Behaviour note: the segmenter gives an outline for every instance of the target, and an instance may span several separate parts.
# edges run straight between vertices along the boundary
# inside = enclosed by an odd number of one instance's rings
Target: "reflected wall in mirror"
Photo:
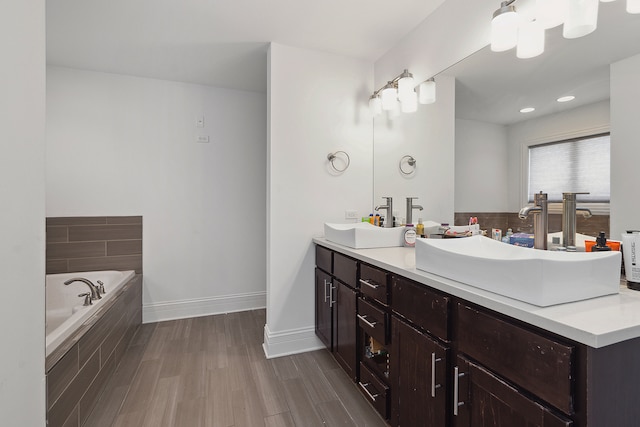
[[[455,131],[439,130],[442,136],[453,136],[437,148],[445,152],[455,145],[455,159],[448,165],[439,164],[440,171],[454,166],[454,180],[431,177],[432,182],[416,176],[415,188],[424,188],[420,201],[439,205],[442,193],[454,194],[455,224],[466,224],[470,215],[478,216],[483,229],[512,227],[515,231],[531,231],[531,220],[524,221],[517,218],[517,211],[526,204],[527,146],[609,131],[611,126],[610,85],[616,84],[610,78],[610,65],[640,53],[640,15],[626,14],[624,2],[601,3],[598,29],[588,36],[570,40],[562,38],[562,27],[546,30],[546,52],[533,59],[517,59],[513,51],[494,53],[487,47],[437,75],[435,81],[440,82],[445,76],[455,80]],[[431,111],[450,108],[448,104],[442,105],[446,96],[438,87],[438,100],[432,109],[420,109],[415,115],[406,115],[388,131],[396,133],[393,138],[381,132],[377,123],[374,132],[375,152],[374,194],[378,197],[384,184],[398,186],[384,189],[395,194],[406,193],[407,183],[390,181],[388,177],[390,165],[382,163],[388,158],[398,157],[416,147],[427,145],[434,135],[415,131],[433,118],[427,116]],[[593,235],[602,230],[609,231],[609,216],[605,209],[590,219],[578,221],[578,232]],[[560,214],[550,217],[550,231],[561,231]],[[558,103],[556,99],[566,95],[576,96],[572,102]],[[535,111],[525,114],[519,112],[524,107],[534,107]],[[445,195],[443,209],[448,206],[449,200]],[[397,142],[397,146],[387,144],[392,138]],[[612,137],[612,147],[616,140],[615,133]],[[439,193],[430,191],[437,186]]]

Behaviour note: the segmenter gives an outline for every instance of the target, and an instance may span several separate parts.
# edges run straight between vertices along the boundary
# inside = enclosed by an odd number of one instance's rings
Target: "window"
[[[562,202],[562,192],[589,192],[578,197],[581,202],[604,204],[608,204],[610,200],[610,134],[603,134],[544,144],[529,147],[529,162],[528,201],[533,203],[533,194],[541,191],[548,194],[548,202]]]

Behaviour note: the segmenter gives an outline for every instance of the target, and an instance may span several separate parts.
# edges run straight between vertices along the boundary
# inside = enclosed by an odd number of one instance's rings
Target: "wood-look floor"
[[[187,427],[326,426],[387,426],[352,383],[327,351],[323,350],[267,360],[262,349],[265,310],[251,311],[141,325],[125,356],[85,425],[92,427],[157,427],[166,426]]]

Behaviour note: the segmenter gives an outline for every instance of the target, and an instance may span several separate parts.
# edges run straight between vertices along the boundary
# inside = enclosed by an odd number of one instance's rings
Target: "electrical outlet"
[[[196,142],[201,143],[209,143],[210,141],[209,136],[207,135],[200,135],[196,136]]]
[[[355,210],[346,210],[345,213],[345,219],[355,219],[359,218],[359,215],[357,211]]]
[[[201,128],[205,127],[204,126],[204,116],[202,115],[203,116],[198,116],[196,119],[196,127]]]

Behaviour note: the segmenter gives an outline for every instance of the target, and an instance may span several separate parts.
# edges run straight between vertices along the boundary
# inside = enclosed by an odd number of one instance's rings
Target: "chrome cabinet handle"
[[[375,321],[372,323],[367,320],[365,316],[358,314],[357,313],[357,318],[358,318],[368,325],[369,326],[373,328],[375,328],[375,327],[378,322],[375,322]]]
[[[334,295],[333,291],[337,288],[330,283],[330,288],[329,286],[330,292],[330,297],[329,295],[330,301],[330,307],[334,307],[333,306],[336,302],[336,300],[334,300]]]
[[[436,396],[436,389],[441,387],[441,384],[436,384],[435,380],[436,374],[436,362],[439,362],[443,359],[439,358],[436,358],[436,354],[435,353],[431,353],[431,395],[434,399]]]
[[[324,301],[326,304],[328,296],[327,293],[327,285],[331,283],[332,282],[328,282],[325,278],[324,281]]]
[[[367,388],[366,387],[371,384],[370,383],[366,383],[364,384],[361,382],[358,383],[360,386],[370,398],[372,400],[375,402],[377,397],[380,395],[378,394],[371,394]]]
[[[369,287],[373,289],[377,289],[380,288],[380,285],[370,283],[368,280],[360,279],[359,280],[360,283]]]
[[[458,415],[458,408],[464,404],[464,402],[459,401],[459,378],[464,376],[464,373],[459,373],[459,369],[456,365],[454,368],[454,394],[453,411],[453,415],[456,416]]]

